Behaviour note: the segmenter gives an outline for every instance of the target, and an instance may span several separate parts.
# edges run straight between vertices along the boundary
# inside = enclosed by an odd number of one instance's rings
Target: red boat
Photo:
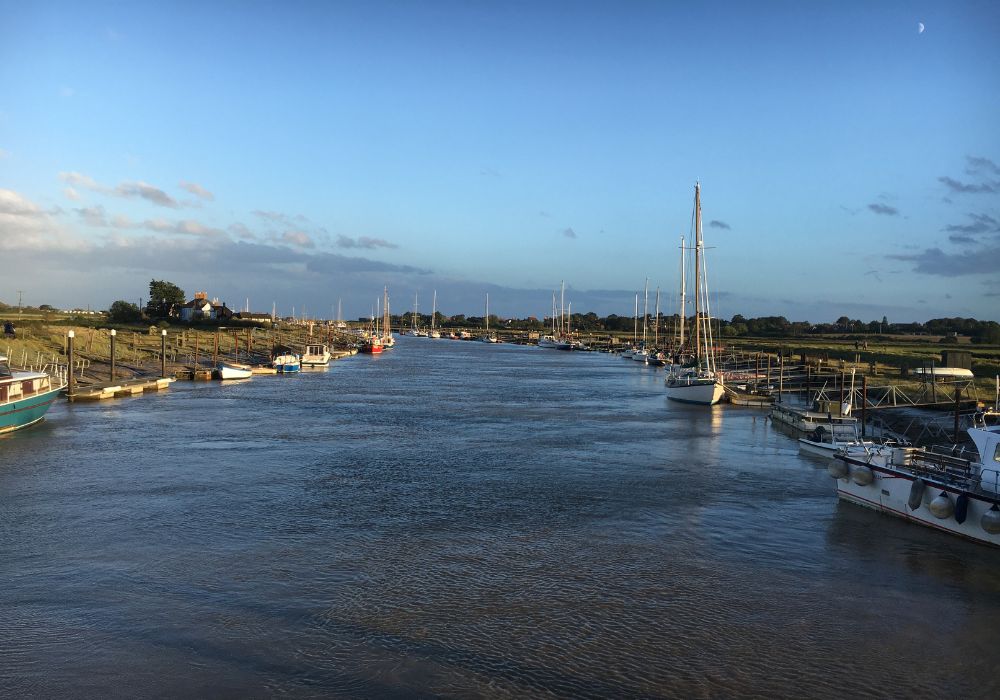
[[[383,346],[381,338],[377,336],[373,336],[373,337],[365,339],[360,346],[360,353],[378,354],[383,351]]]

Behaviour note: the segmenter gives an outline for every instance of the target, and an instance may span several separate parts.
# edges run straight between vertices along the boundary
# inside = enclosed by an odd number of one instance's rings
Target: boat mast
[[[655,311],[654,330],[654,346],[659,348],[658,337],[658,330],[660,307],[660,288],[657,286],[656,293]]]
[[[695,233],[696,237],[695,256],[695,335],[695,363],[699,368],[701,364],[701,297],[700,293],[701,273],[700,263],[702,242],[701,237],[700,183],[696,183],[695,190]]]
[[[485,330],[487,337],[489,333],[489,300],[488,293],[486,293],[485,308]]]
[[[645,281],[644,294],[644,304],[643,308],[644,312],[643,317],[643,340],[642,343],[645,350],[647,343],[647,327],[648,305],[648,276]]]
[[[638,308],[638,292],[635,296],[634,319],[634,324],[633,345],[634,348],[637,344],[638,340],[638,326],[637,322]]]
[[[561,281],[560,304],[560,313],[559,332],[560,336],[565,335],[565,325],[566,321],[565,316],[565,303],[564,294],[565,288],[564,281]]]
[[[431,330],[435,329],[436,304],[436,290],[434,290],[433,295],[432,307],[431,326],[430,324]]]
[[[678,349],[683,348],[685,341],[686,300],[686,280],[685,259],[686,255],[685,248],[685,238],[682,234],[680,248],[681,252],[680,275],[680,307],[679,332]]]
[[[554,338],[556,335],[556,313],[555,294],[553,290],[552,297],[551,312],[552,334]]]

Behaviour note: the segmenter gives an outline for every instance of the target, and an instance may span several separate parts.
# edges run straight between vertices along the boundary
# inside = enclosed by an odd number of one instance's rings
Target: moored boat
[[[292,353],[286,353],[275,357],[272,364],[278,373],[294,373],[299,372],[301,368],[301,364],[299,356]]]
[[[6,356],[0,355],[0,434],[27,427],[41,421],[53,402],[64,387],[60,382],[54,380],[48,373],[11,370]]]
[[[253,370],[250,366],[224,362],[220,362],[216,367],[214,374],[217,379],[222,380],[244,379],[249,378],[253,375]]]
[[[810,407],[785,403],[775,403],[770,413],[771,421],[784,424],[798,431],[802,435],[815,433],[820,428],[836,439],[853,439],[857,433],[857,419],[849,414],[850,407],[842,405],[835,401],[817,400]]]
[[[968,458],[951,450],[890,446],[839,451],[829,463],[829,472],[837,481],[838,498],[978,542],[1000,546],[1000,426],[981,425],[967,429],[979,456]]]
[[[695,312],[694,343],[691,353],[694,357],[688,365],[672,364],[665,380],[667,397],[675,401],[703,405],[713,405],[719,402],[725,392],[722,372],[717,371],[712,336],[711,317],[708,305],[709,295],[704,266],[701,205],[700,198],[700,183],[695,183],[694,224],[696,242],[695,249]],[[683,306],[684,293],[682,293],[681,317],[686,313]]]
[[[332,357],[328,347],[324,344],[307,344],[301,358],[301,365],[304,367],[319,367],[328,365]]]

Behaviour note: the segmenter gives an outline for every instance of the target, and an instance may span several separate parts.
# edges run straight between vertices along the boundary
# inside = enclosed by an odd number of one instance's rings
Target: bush
[[[114,323],[129,323],[141,320],[141,311],[137,305],[123,300],[119,300],[112,303],[108,313],[108,320]]]

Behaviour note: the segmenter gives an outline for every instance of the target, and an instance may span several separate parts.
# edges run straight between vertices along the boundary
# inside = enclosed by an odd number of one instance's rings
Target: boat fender
[[[835,457],[834,457],[829,460],[827,468],[829,474],[836,479],[842,479],[847,477],[849,472],[848,464],[844,461]]]
[[[1000,534],[1000,508],[994,503],[990,509],[983,514],[980,523],[983,530],[990,534]]]
[[[957,523],[961,524],[964,523],[967,517],[969,499],[967,495],[963,493],[957,497],[955,505],[954,517]]]
[[[952,500],[945,491],[941,491],[938,496],[931,500],[928,506],[932,514],[939,519],[944,519],[950,517],[954,512],[955,508]]]
[[[908,500],[908,506],[911,511],[917,510],[920,506],[922,502],[924,491],[927,483],[922,479],[918,478],[912,483]]]
[[[868,466],[856,466],[851,472],[851,478],[857,485],[864,486],[870,485],[874,480],[874,472]]]

